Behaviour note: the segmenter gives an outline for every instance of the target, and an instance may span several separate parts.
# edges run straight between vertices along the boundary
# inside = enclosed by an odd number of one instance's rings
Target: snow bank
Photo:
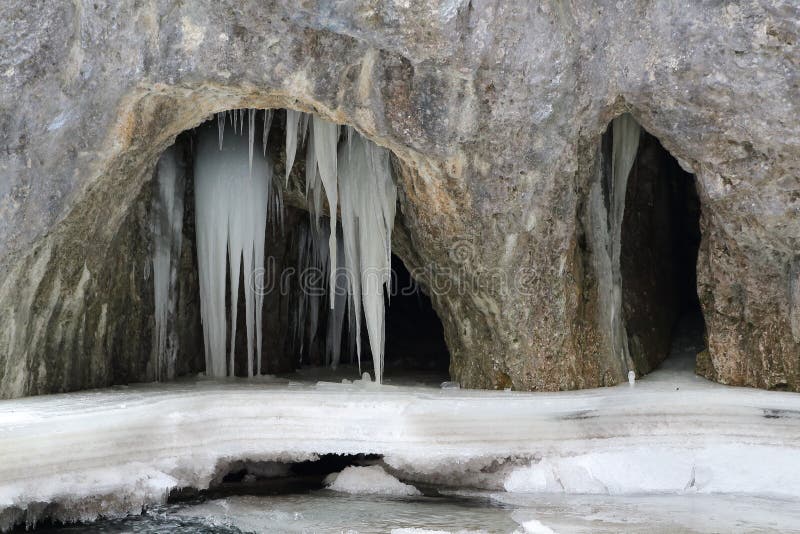
[[[404,483],[388,473],[379,465],[372,466],[349,466],[342,471],[329,477],[326,481],[328,489],[345,493],[396,496],[413,496],[422,494],[414,487]]]
[[[563,457],[547,457],[529,467],[517,468],[508,475],[504,483],[505,490],[510,492],[537,493],[623,494],[695,492],[702,493],[746,493],[779,497],[797,497],[800,493],[800,451],[794,447],[759,446],[743,444],[723,445],[711,445],[700,449],[690,449],[674,447],[625,448],[609,451],[601,451]]]
[[[340,384],[320,385],[266,381],[205,380],[127,387],[0,401],[0,523],[58,517],[113,515],[162,502],[172,487],[205,489],[223,467],[237,461],[289,462],[313,459],[323,454],[376,454],[406,482],[526,492],[617,494],[648,493],[720,493],[800,498],[800,394],[718,386],[689,375],[684,377],[656,372],[628,387],[556,393],[524,393],[388,386],[368,388]]]
[[[528,520],[521,524],[523,530],[521,534],[556,534],[555,531],[543,524],[539,521],[534,519],[535,520]]]

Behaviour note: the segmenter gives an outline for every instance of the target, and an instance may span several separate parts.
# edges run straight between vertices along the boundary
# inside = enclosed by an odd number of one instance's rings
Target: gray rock
[[[400,195],[406,264],[429,267],[428,284],[451,351],[451,375],[464,386],[556,390],[615,384],[625,379],[627,368],[611,340],[605,317],[609,312],[607,246],[597,228],[605,209],[592,192],[600,178],[600,137],[613,117],[627,110],[697,178],[702,212],[698,284],[709,336],[703,373],[723,383],[800,390],[796,260],[800,245],[800,7],[792,0],[755,0],[747,3],[599,1],[486,2],[482,0],[421,0],[316,2],[219,0],[94,2],[6,0],[0,8],[0,394],[9,397],[147,379],[152,308],[146,274],[148,184],[158,155],[181,132],[200,123],[213,112],[238,107],[292,107],[352,125],[396,154],[401,166]]]

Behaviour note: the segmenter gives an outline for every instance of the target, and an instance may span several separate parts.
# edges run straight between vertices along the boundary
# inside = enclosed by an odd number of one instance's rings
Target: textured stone
[[[148,378],[147,285],[143,281],[145,237],[128,228],[160,152],[179,134],[219,110],[242,107],[291,107],[351,125],[394,152],[398,160],[402,235],[409,239],[401,256],[410,268],[426,267],[431,276],[422,276],[444,325],[454,378],[468,386],[528,389],[567,389],[617,383],[627,368],[613,348],[608,327],[606,246],[597,224],[605,218],[597,194],[601,135],[611,118],[627,110],[697,178],[702,212],[698,283],[708,330],[710,376],[724,383],[800,389],[796,259],[800,246],[800,167],[799,8],[793,0],[755,0],[747,3],[602,1],[493,3],[478,0],[322,2],[188,1],[88,2],[7,0],[0,9],[0,395],[5,397]],[[496,279],[517,281],[508,292],[497,285]]]

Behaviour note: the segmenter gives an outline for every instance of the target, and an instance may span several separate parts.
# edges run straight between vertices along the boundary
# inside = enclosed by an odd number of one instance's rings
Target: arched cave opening
[[[386,318],[386,351],[385,360],[387,381],[396,382],[400,380],[421,379],[432,382],[448,381],[450,357],[445,341],[443,325],[435,311],[430,297],[398,256],[392,255],[392,290]]]
[[[388,211],[394,220],[396,196],[379,191],[371,197],[363,192],[366,182],[345,184],[347,171],[365,174],[360,179],[369,181],[382,163],[387,176],[396,183],[397,156],[361,137],[357,131],[290,110],[234,110],[218,114],[196,128],[182,133],[159,160],[153,186],[155,325],[152,362],[159,380],[200,371],[212,376],[251,376],[267,374],[306,378],[359,379],[359,368],[375,377],[374,347],[384,347],[379,373],[390,383],[410,380],[437,383],[448,379],[449,355],[440,321],[428,297],[390,247],[380,227],[362,215],[364,211]],[[338,173],[335,245],[331,241],[331,200],[322,165],[332,165]],[[382,312],[366,297],[378,291],[386,306]],[[328,139],[327,153],[314,148],[323,130]],[[385,244],[387,274],[374,257]],[[209,188],[208,169],[223,178],[222,183]],[[356,224],[355,236],[347,235],[347,216]],[[265,173],[269,176],[256,188],[249,182]],[[331,250],[337,254],[335,275],[331,276]],[[263,195],[263,205],[254,207],[252,199]],[[371,322],[370,316],[385,313],[381,322]],[[355,151],[364,149],[367,156],[358,161]],[[378,205],[384,197],[391,200],[391,206]],[[249,188],[245,193],[236,193],[236,187]],[[263,265],[253,258],[263,253]],[[360,281],[360,296],[352,287]],[[371,341],[377,331],[382,339]]]
[[[697,354],[705,348],[705,324],[697,289],[697,260],[701,237],[700,217],[701,207],[695,176],[686,172],[656,137],[639,127],[638,143],[627,180],[625,191],[619,260],[622,313],[626,331],[628,352],[638,373],[647,373],[668,358],[671,366],[693,370]],[[612,139],[607,135],[604,141],[609,149]]]

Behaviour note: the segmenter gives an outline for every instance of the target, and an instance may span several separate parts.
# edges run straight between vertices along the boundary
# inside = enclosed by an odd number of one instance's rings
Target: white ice
[[[618,352],[624,368],[629,370],[633,367],[627,344],[627,336],[622,318],[622,278],[620,260],[622,237],[621,238],[628,178],[636,157],[638,149],[641,127],[630,114],[624,113],[612,121],[612,174],[609,194],[611,201],[609,226],[611,235],[611,249],[610,254],[612,273],[611,329],[612,345]]]
[[[295,158],[298,144],[298,129],[301,123],[301,118],[304,113],[287,108],[286,113],[286,134],[285,153],[286,157],[285,176],[287,186]]]
[[[800,394],[729,387],[713,384],[684,372],[660,370],[637,381],[635,389],[628,386],[560,393],[520,393],[384,385],[378,389],[334,382],[316,384],[258,379],[223,382],[210,380],[144,385],[2,401],[0,414],[0,508],[25,510],[39,502],[65,502],[87,514],[130,509],[145,503],[161,502],[172,487],[206,487],[220,466],[235,460],[297,461],[323,454],[379,454],[404,483],[429,483],[551,495],[574,492],[619,495],[650,493],[680,495],[739,494],[800,501]]]
[[[420,495],[419,491],[413,486],[402,482],[387,472],[379,465],[369,466],[351,466],[338,473],[330,475],[326,480],[326,485],[329,490],[352,494],[378,495],[389,496],[407,496]]]
[[[353,314],[358,352],[360,356],[360,322],[362,306],[367,328],[372,355],[376,382],[382,381],[384,346],[384,321],[385,313],[384,290],[389,291],[391,262],[391,234],[394,222],[396,203],[396,187],[391,176],[388,151],[365,139],[358,133],[348,132],[347,141],[339,148],[339,194],[341,202],[341,219],[344,241],[345,262],[350,273],[349,284],[352,294]]]
[[[245,114],[234,111],[233,117],[240,130],[225,137],[221,151],[218,146],[221,135],[209,127],[198,130],[195,160],[195,211],[202,322],[204,333],[207,375],[218,377],[233,374],[240,277],[244,273],[245,292],[245,321],[247,333],[247,367],[249,376],[260,370],[261,333],[255,322],[261,318],[263,299],[251,286],[253,275],[264,267],[264,246],[271,189],[272,164],[269,158],[253,150],[255,139],[255,112],[248,112],[248,137],[242,135]],[[227,321],[225,296],[226,288],[226,258],[229,259],[230,271],[231,328],[229,358],[226,366]]]
[[[153,358],[155,380],[173,379],[175,375],[179,341],[175,321],[175,314],[177,303],[177,278],[182,244],[183,206],[185,171],[174,145],[164,151],[157,164],[156,177],[157,186],[154,192],[152,209],[154,250],[153,258],[154,313],[155,325],[154,329]]]
[[[414,496],[408,498],[337,494],[322,492],[264,497],[246,496],[230,497],[199,504],[170,507],[169,513],[189,519],[200,518],[212,525],[229,525],[253,533],[298,533],[308,532],[332,534],[355,532],[362,534],[480,534],[541,534],[552,532],[563,534],[617,534],[621,532],[645,534],[701,534],[770,532],[783,534],[800,531],[800,508],[795,501],[768,499],[739,495],[643,495],[631,496],[525,495],[479,491],[457,492],[454,500]]]

